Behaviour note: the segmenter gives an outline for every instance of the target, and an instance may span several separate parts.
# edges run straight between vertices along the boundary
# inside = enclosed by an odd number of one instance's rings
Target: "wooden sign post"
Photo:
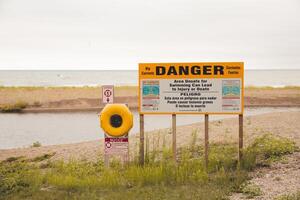
[[[173,158],[175,164],[177,161],[177,156],[176,151],[177,153],[176,142],[176,114],[172,114],[172,142]]]
[[[238,161],[239,163],[242,161],[243,151],[242,153],[243,149],[243,116],[241,113],[239,116],[239,142],[238,157]]]
[[[208,161],[209,157],[208,159],[209,139],[208,129],[209,123],[209,118],[208,114],[205,114],[205,132],[204,147],[205,163],[206,170],[208,167]]]
[[[145,161],[144,156],[144,115],[142,114],[138,115],[140,116],[140,139],[139,154],[139,161],[140,165],[144,165],[144,159]]]

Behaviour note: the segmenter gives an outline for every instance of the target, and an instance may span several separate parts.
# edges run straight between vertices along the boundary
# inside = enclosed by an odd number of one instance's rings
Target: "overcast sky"
[[[62,0],[0,0],[0,69],[137,69],[138,62],[187,62],[210,61],[244,61],[247,69],[300,69],[300,0],[174,0]]]

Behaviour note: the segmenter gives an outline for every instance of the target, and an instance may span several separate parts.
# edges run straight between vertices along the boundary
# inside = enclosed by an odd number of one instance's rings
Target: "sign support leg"
[[[139,155],[139,161],[140,165],[144,165],[144,115],[142,114],[140,114],[140,140]]]
[[[130,156],[129,152],[130,148],[129,150],[130,145],[129,144],[129,139],[128,142],[128,148],[125,158],[125,162],[124,162],[127,166],[129,164],[130,160]],[[126,136],[129,138],[129,134],[128,132]]]
[[[104,166],[108,168],[109,166],[109,158],[107,154],[105,152],[104,155]],[[105,151],[105,147],[106,149],[105,144],[106,146],[105,138],[107,137],[105,133],[104,135],[104,153]]]
[[[107,155],[104,155],[104,165],[107,169],[109,166],[109,159]]]
[[[176,142],[176,114],[172,114],[172,139],[173,143],[172,144],[173,154],[173,158],[175,163],[177,162],[177,158],[176,151],[177,153]]]
[[[243,144],[243,116],[241,113],[239,116],[239,143],[238,158],[238,162],[240,163],[242,159],[243,155],[242,156]]]
[[[205,166],[207,170],[208,167],[208,157],[209,141],[208,127],[209,125],[209,118],[208,114],[205,114],[205,138],[204,143],[205,143],[204,145],[205,149],[204,147],[205,161]]]

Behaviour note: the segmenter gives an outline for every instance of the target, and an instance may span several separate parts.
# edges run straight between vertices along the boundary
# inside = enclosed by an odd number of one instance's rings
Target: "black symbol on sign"
[[[112,91],[107,89],[107,90],[104,91],[104,95],[107,97],[110,97],[112,95]]]

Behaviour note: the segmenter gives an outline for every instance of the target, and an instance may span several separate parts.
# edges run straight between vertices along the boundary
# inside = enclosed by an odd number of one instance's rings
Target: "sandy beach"
[[[66,112],[89,111],[99,111],[103,107],[102,100],[101,87],[0,87],[0,107],[6,105],[12,105],[18,102],[23,102],[29,105],[22,111],[25,112]],[[294,107],[300,107],[300,87],[294,87],[274,88],[270,87],[249,87],[245,89],[245,107],[287,107],[285,106]],[[127,103],[130,108],[136,109],[138,106],[138,88],[134,86],[120,86],[115,88],[115,103]]]

